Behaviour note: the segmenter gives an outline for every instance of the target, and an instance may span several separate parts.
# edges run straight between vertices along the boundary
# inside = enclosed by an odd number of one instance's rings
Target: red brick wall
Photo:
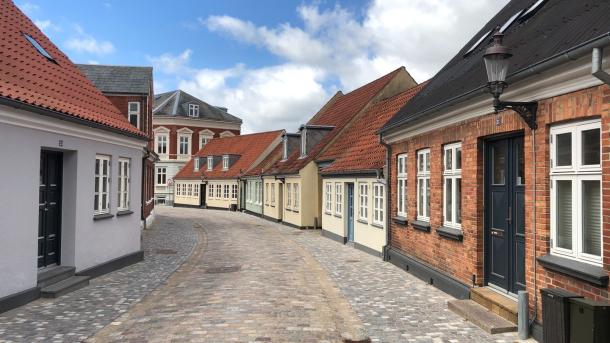
[[[215,133],[213,138],[219,138],[220,133],[227,131],[231,132],[236,135],[240,135],[240,130],[233,130],[213,128],[203,127],[190,126],[178,125],[156,125],[155,123],[154,128],[160,127],[164,127],[170,130],[169,139],[169,159],[176,159],[177,155],[177,131],[183,128],[187,128],[194,132],[192,133],[191,146],[191,151],[194,155],[199,149],[199,131],[204,130],[209,130]]]
[[[515,132],[524,134],[524,145],[526,180],[525,208],[526,216],[526,284],[530,295],[531,309],[534,309],[534,293],[545,287],[561,287],[593,299],[608,299],[608,288],[599,288],[582,281],[546,270],[538,264],[534,273],[534,256],[547,255],[550,251],[549,241],[550,235],[550,178],[549,125],[573,119],[602,118],[602,161],[603,231],[604,269],[610,273],[610,86],[600,86],[540,101],[538,112],[538,129],[536,133],[536,165],[532,161],[532,132],[515,112],[507,111],[480,117],[414,137],[392,145],[392,182],[390,204],[392,218],[396,216],[396,156],[401,153],[408,152],[408,210],[408,221],[416,219],[416,151],[423,148],[431,148],[431,206],[430,221],[432,229],[428,234],[390,221],[390,246],[408,255],[416,258],[458,280],[468,285],[472,285],[472,275],[476,275],[476,283],[481,286],[484,276],[483,266],[484,200],[484,157],[483,143],[485,138],[498,134]],[[462,141],[462,219],[463,241],[459,242],[441,237],[434,231],[442,224],[442,152],[443,144]],[[536,251],[534,255],[534,200],[536,205]],[[534,187],[533,176],[536,169],[536,199],[534,199]],[[536,290],[534,290],[534,274],[537,280]],[[501,119],[501,124],[496,126],[496,118]],[[540,303],[538,317],[541,320]]]

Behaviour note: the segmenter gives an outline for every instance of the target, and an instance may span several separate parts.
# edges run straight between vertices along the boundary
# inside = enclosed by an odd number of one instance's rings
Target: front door
[[[62,174],[63,156],[61,152],[49,151],[42,150],[40,158],[39,210],[38,239],[38,268],[42,268],[51,265],[60,264],[61,220],[61,204]]]
[[[486,143],[486,188],[485,217],[485,262],[486,279],[489,284],[499,287],[509,293],[516,294],[520,290],[525,290],[525,208],[524,203],[525,179],[523,137],[514,137],[490,141]]]
[[[199,196],[200,194],[200,207],[205,207],[206,203],[207,190],[205,184],[201,184],[200,187]]]
[[[347,186],[347,241],[353,241],[354,239],[354,183],[348,183]]]

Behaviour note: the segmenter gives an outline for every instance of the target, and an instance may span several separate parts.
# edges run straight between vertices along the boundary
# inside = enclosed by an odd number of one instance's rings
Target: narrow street
[[[151,342],[332,342],[369,337],[374,342],[513,342],[516,334],[490,336],[446,309],[449,296],[391,265],[360,251],[322,237],[318,231],[301,231],[245,214],[221,211],[158,207],[156,225],[144,235],[145,261],[93,280],[91,286],[54,300],[39,300],[0,316],[0,342],[26,341]]]

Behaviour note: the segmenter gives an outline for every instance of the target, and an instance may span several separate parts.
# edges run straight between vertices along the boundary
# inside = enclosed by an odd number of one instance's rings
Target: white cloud
[[[247,130],[282,128],[293,129],[313,115],[338,87],[347,92],[403,65],[417,81],[423,81],[433,76],[508,0],[372,0],[359,16],[338,5],[329,9],[322,9],[316,4],[304,4],[296,8],[301,23],[283,23],[270,27],[257,25],[249,20],[225,15],[217,15],[198,19],[198,23],[209,30],[226,36],[231,39],[266,50],[280,59],[279,64],[251,70],[244,65],[222,70],[198,69],[190,65],[191,50],[187,50],[179,55],[165,54],[150,59],[163,71],[177,78],[179,86],[214,104],[229,107],[229,111],[242,116]]]
[[[18,6],[23,12],[29,16],[30,16],[35,12],[39,10],[41,8],[37,5],[29,2],[25,2],[25,3],[18,4]]]
[[[34,20],[34,24],[41,30],[47,32],[52,30],[53,31],[60,31],[60,27],[52,22],[51,20]]]
[[[66,41],[65,46],[69,49],[81,53],[87,53],[99,55],[112,54],[115,50],[115,49],[112,43],[108,41],[99,41],[92,37],[84,37],[82,38],[72,38]]]

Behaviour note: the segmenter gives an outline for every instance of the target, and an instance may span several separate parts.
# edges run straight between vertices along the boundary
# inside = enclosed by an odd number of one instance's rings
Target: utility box
[[[610,303],[600,302],[582,298],[570,299],[571,307],[571,311],[570,318],[571,322],[570,343],[605,343],[610,342]]]
[[[542,299],[543,333],[544,343],[570,343],[570,298],[582,298],[582,296],[567,291],[562,289],[553,289],[548,288],[540,290]]]

